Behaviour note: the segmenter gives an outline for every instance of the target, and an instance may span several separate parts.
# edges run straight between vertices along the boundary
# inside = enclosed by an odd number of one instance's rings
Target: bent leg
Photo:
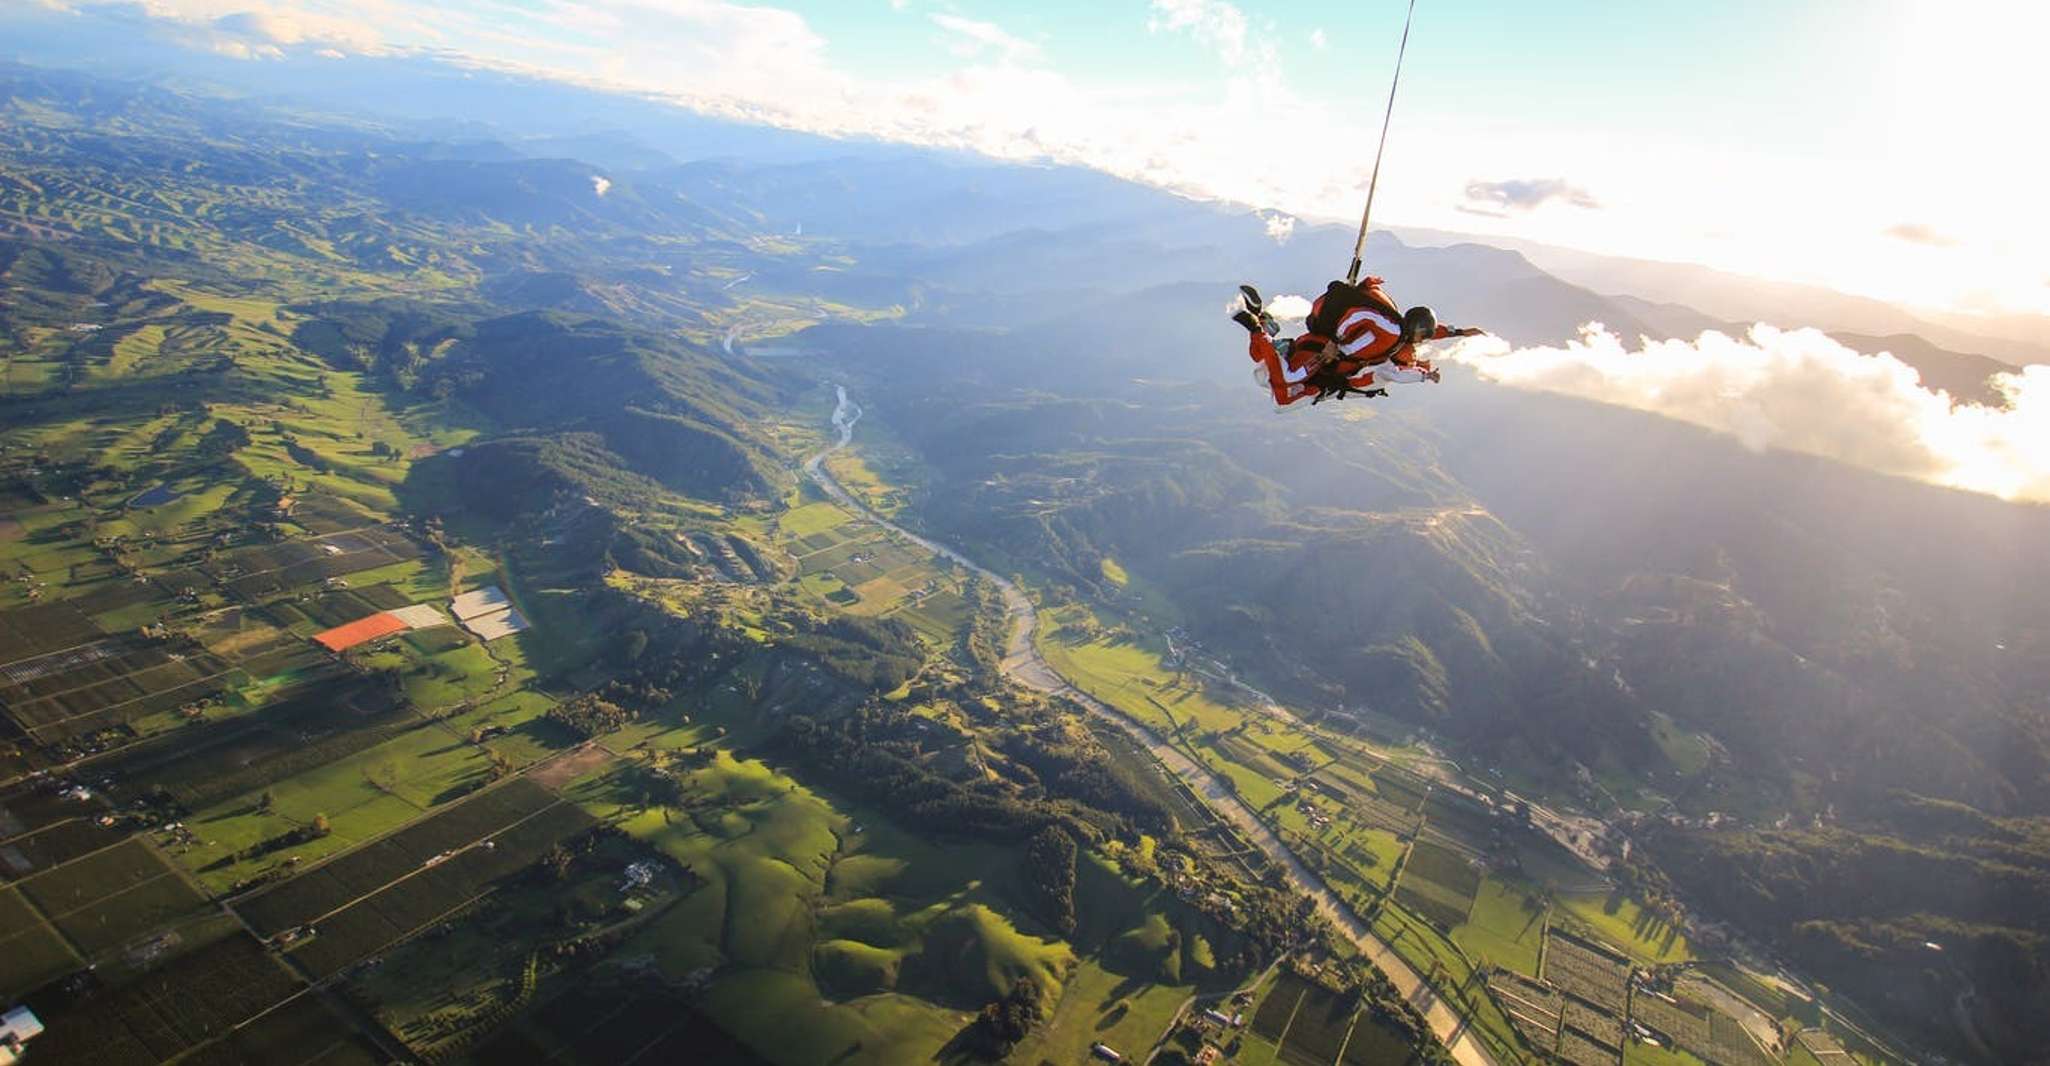
[[[1265,383],[1277,405],[1285,406],[1302,397],[1300,388],[1288,380],[1288,372],[1272,340],[1263,331],[1251,334],[1249,342],[1249,357],[1258,364],[1255,376]]]

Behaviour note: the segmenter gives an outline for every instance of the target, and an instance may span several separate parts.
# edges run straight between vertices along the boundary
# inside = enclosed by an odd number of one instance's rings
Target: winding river
[[[949,547],[905,529],[872,510],[845,490],[824,467],[824,460],[850,445],[862,410],[839,385],[832,423],[838,433],[837,442],[805,460],[805,473],[833,500],[900,536],[958,564],[998,586],[1010,617],[1010,630],[1002,670],[1016,681],[1037,691],[1063,696],[1136,738],[1169,770],[1190,786],[1213,811],[1226,818],[1285,871],[1297,888],[1311,897],[1322,914],[1358,945],[1369,961],[1384,972],[1450,1049],[1460,1066],[1496,1066],[1496,1061],[1473,1035],[1455,1005],[1441,997],[1314,872],[1304,867],[1276,834],[1215,775],[1147,727],[1073,686],[1038,652],[1034,639],[1038,624],[1036,607],[1016,584]]]

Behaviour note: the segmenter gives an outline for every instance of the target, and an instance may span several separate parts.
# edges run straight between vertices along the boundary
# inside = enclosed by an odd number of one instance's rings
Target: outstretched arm
[[[1405,384],[1435,379],[1435,372],[1427,367],[1419,364],[1404,365],[1391,362],[1377,363],[1373,368],[1372,376],[1374,384]]]
[[[1440,323],[1435,331],[1432,339],[1437,340],[1484,335],[1486,331],[1478,327],[1452,328]]]

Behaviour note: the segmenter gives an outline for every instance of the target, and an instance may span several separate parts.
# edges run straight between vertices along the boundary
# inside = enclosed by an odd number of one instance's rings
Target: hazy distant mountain
[[[1887,352],[1918,370],[1925,386],[1948,391],[1954,399],[1998,406],[2006,400],[1988,381],[1995,374],[2014,371],[2014,365],[1988,357],[1943,349],[1919,336],[1905,333],[1882,337],[1846,331],[1829,331],[1829,336],[1854,350],[1870,354]],[[1611,295],[1604,298],[1629,310],[1652,329],[1651,336],[1692,339],[1710,330],[1741,337],[1751,324],[1737,321],[1724,321],[1682,305],[1657,303],[1631,296]]]
[[[1988,379],[1994,374],[2013,372],[2014,366],[1985,356],[1945,350],[1916,335],[1907,334],[1879,337],[1832,331],[1832,337],[1855,350],[1868,353],[1888,352],[1917,369],[1927,387],[1949,391],[1954,398],[1998,406],[2005,402],[2004,396],[1990,386]]]
[[[1911,312],[1889,302],[1841,293],[1821,287],[1745,277],[1697,265],[1616,257],[1507,238],[1487,237],[1488,243],[1520,251],[1544,270],[1600,293],[1626,294],[1650,301],[1682,305],[1725,321],[1765,322],[1790,328],[1808,326],[1867,335],[1915,334],[1951,350],[1981,353],[2013,363],[2050,362],[2050,319],[2032,316],[1984,318]],[[1439,244],[1476,240],[1473,236],[1432,230],[1403,228],[1399,231],[1416,243]]]

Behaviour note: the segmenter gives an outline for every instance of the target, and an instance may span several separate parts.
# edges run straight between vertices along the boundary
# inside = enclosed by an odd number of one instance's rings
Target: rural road
[[[849,494],[823,467],[824,459],[846,447],[863,412],[840,386],[832,420],[840,440],[805,461],[805,471],[831,498],[887,529],[994,582],[1000,590],[1012,623],[1002,670],[1022,684],[1042,692],[1064,696],[1139,740],[1168,770],[1182,779],[1215,811],[1226,818],[1285,870],[1295,885],[1313,899],[1320,913],[1359,946],[1368,960],[1383,972],[1447,1045],[1460,1066],[1496,1066],[1496,1061],[1471,1033],[1459,1012],[1439,995],[1327,886],[1319,876],[1302,865],[1273,831],[1216,776],[1142,724],[1074,687],[1040,655],[1033,640],[1038,624],[1036,608],[1014,582],[980,566],[957,551],[897,526]]]

